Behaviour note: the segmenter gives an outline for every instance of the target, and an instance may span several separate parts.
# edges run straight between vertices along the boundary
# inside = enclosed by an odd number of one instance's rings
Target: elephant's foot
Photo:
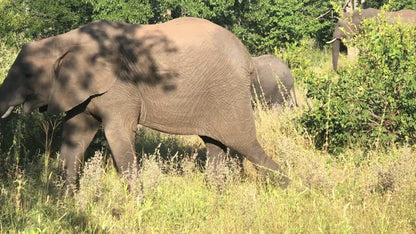
[[[205,170],[205,175],[204,180],[207,186],[213,188],[217,189],[218,191],[222,191],[225,189],[225,185],[227,180],[227,168],[225,162],[225,161],[222,162],[215,165],[207,163]]]
[[[291,179],[285,174],[280,171],[272,170],[267,168],[256,166],[257,170],[260,176],[259,177],[261,180],[263,182],[274,185],[277,185],[283,189],[285,189],[290,185],[291,181]]]

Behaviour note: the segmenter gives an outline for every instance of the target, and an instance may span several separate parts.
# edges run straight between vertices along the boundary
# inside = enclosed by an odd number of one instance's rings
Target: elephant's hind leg
[[[206,136],[200,136],[204,142],[206,146],[207,152],[207,159],[205,169],[205,179],[208,184],[221,188],[226,179],[225,171],[226,167],[227,148],[225,145],[218,141]]]
[[[246,157],[249,161],[253,163],[257,169],[259,173],[263,176],[269,177],[272,181],[277,182],[282,188],[286,188],[290,182],[289,178],[278,164],[275,162],[266,154],[256,138],[254,136],[251,141],[247,142],[237,142],[234,144],[230,144],[229,147],[235,150]]]
[[[200,136],[201,138],[204,142],[206,146],[207,150],[207,166],[209,166],[215,168],[221,163],[225,160],[226,155],[227,151],[227,147],[225,145],[218,141],[206,136]]]

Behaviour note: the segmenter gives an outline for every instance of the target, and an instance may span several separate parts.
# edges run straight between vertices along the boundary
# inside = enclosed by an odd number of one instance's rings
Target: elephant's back
[[[208,52],[216,56],[218,61],[219,60],[226,58],[227,62],[232,62],[237,66],[244,68],[249,72],[253,72],[254,68],[251,63],[249,54],[246,48],[238,38],[232,33],[226,29],[216,24],[204,19],[192,17],[181,17],[162,24],[152,25],[151,30],[159,30],[165,34],[167,40],[174,42],[177,46],[178,50],[178,54],[183,53],[187,55],[200,56],[206,57]]]
[[[282,103],[288,98],[289,92],[294,86],[294,81],[290,70],[288,66],[280,59],[273,55],[264,55],[257,57],[253,57],[253,61],[257,70],[258,80],[253,81],[255,90],[257,95],[263,96],[265,100],[269,103]]]
[[[284,77],[287,78],[292,78],[292,75],[290,70],[286,63],[279,58],[273,55],[263,55],[258,57],[253,57],[253,61],[258,73],[258,74],[261,80],[263,76],[264,77],[275,77],[276,75],[280,78]]]
[[[397,18],[400,18],[401,22],[406,23],[416,24],[416,10],[413,10],[405,9],[396,12],[392,12],[392,21],[397,20]]]
[[[138,34],[142,39],[159,37],[160,43],[154,47],[155,51],[151,53],[157,71],[168,75],[165,84],[159,83],[155,85],[142,85],[140,88],[144,98],[140,120],[144,125],[172,133],[210,135],[214,132],[219,122],[230,122],[237,116],[245,118],[244,111],[251,111],[250,78],[255,75],[254,67],[247,50],[241,42],[229,31],[206,20],[195,18],[185,17],[157,25],[149,25]],[[178,129],[178,123],[182,123],[180,129]]]

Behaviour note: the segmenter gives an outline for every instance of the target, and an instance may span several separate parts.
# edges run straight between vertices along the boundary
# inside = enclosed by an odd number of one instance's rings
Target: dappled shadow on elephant
[[[84,154],[98,130],[102,127],[112,154],[114,163],[121,174],[135,167],[136,151],[134,141],[137,124],[170,134],[193,135],[201,136],[210,152],[219,152],[228,147],[234,149],[247,157],[251,162],[280,175],[284,188],[290,180],[279,166],[262,149],[256,137],[254,117],[251,107],[250,82],[255,74],[255,69],[247,50],[241,42],[231,32],[206,20],[185,17],[160,24],[150,25],[138,25],[104,21],[93,22],[82,27],[60,35],[29,43],[24,46],[17,57],[0,89],[0,115],[5,119],[14,107],[23,104],[23,110],[26,114],[38,108],[45,109],[52,114],[66,113],[63,129],[60,159],[66,184],[70,186],[74,185],[79,174],[79,170],[84,160]],[[208,156],[217,157],[215,153]]]
[[[130,24],[126,24],[115,22],[101,21],[92,23],[90,27],[84,27],[80,29],[80,34],[85,33],[95,40],[98,44],[98,48],[92,56],[88,58],[88,64],[95,65],[100,65],[100,61],[104,59],[111,61],[108,65],[113,66],[112,71],[122,80],[127,82],[140,83],[142,82],[153,85],[162,84],[164,89],[168,91],[175,88],[174,82],[169,83],[169,80],[174,79],[178,74],[173,71],[161,71],[158,63],[153,54],[159,52],[174,56],[177,49],[174,43],[170,41],[163,34],[158,32],[141,36],[138,40],[137,34],[141,29],[142,25]],[[87,83],[85,89],[90,84]]]

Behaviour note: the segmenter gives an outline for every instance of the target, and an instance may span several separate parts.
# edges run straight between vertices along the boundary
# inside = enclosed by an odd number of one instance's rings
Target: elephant
[[[243,155],[256,166],[263,177],[270,177],[282,187],[286,187],[290,180],[281,167],[268,156],[259,143],[256,134],[254,115],[251,106],[250,83],[256,73],[250,55],[239,39],[227,30],[207,20],[190,17],[183,17],[159,24],[145,25],[106,21],[95,21],[68,32],[55,36],[25,44],[12,65],[0,89],[0,115],[5,119],[12,111],[15,106],[23,104],[23,113],[29,113],[39,107],[52,114],[65,113],[60,154],[60,165],[67,190],[75,191],[76,183],[86,150],[100,126],[102,126],[113,157],[114,164],[119,174],[124,174],[132,170],[137,170],[136,152],[134,148],[135,134],[138,124],[166,133],[200,136],[207,148],[207,163],[215,167],[218,161],[225,157],[228,147]]]
[[[332,58],[333,70],[337,71],[338,60],[339,56],[340,44],[342,39],[350,39],[354,36],[361,31],[361,24],[363,19],[378,17],[378,14],[382,12],[378,9],[370,8],[366,8],[368,9],[356,10],[351,13],[344,14],[344,17],[337,22],[333,35],[333,39],[327,43],[332,43]],[[416,10],[401,10],[397,11],[387,12],[386,15],[390,23],[394,23],[399,17],[402,22],[416,24]]]
[[[268,54],[256,57],[252,57],[257,73],[258,77],[252,81],[252,89],[251,89],[253,98],[256,94],[259,100],[264,100],[269,108],[275,105],[282,105],[286,103],[292,102],[293,106],[297,106],[294,84],[294,79],[290,70],[288,66],[280,59],[273,55]],[[290,93],[291,89],[293,92],[293,98]]]

